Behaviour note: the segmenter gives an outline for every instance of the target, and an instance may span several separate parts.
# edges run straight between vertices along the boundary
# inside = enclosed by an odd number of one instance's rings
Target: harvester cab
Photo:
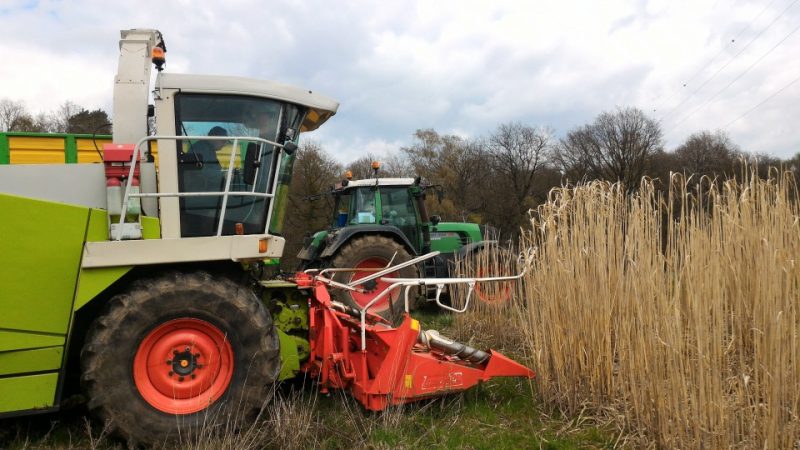
[[[283,245],[281,234],[294,153],[300,133],[316,129],[336,112],[339,103],[311,91],[271,82],[233,77],[163,73],[166,46],[160,32],[153,30],[128,30],[122,32],[119,67],[114,94],[114,142],[104,148],[105,158],[110,241],[94,243],[87,249],[87,265],[94,267],[119,264],[121,259],[142,252],[147,253],[147,262],[140,258],[136,264],[184,261],[231,259],[236,261],[257,260],[281,256]],[[152,136],[147,126],[150,61],[158,69],[153,92],[155,124],[159,136]],[[162,261],[142,248],[149,245],[161,245]],[[143,233],[160,235],[161,244],[145,243]],[[147,230],[153,219],[158,219],[157,230]]]

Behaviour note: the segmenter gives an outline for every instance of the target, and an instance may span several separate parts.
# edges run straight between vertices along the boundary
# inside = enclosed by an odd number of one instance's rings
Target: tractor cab
[[[402,233],[417,253],[422,253],[425,241],[421,228],[427,226],[428,218],[425,212],[422,194],[425,186],[420,186],[419,181],[412,178],[379,178],[350,181],[340,184],[333,192],[335,203],[332,230],[353,226],[376,225],[394,227]]]

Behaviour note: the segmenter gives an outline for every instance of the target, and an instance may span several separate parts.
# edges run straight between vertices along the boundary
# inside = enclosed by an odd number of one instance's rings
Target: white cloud
[[[766,29],[791,0],[715,2],[711,0],[570,2],[550,0],[532,2],[406,1],[373,2],[358,0],[331,3],[322,1],[146,1],[113,4],[102,0],[46,1],[34,2],[14,1],[0,5],[0,55],[6,63],[0,68],[1,96],[22,99],[34,110],[48,110],[69,99],[88,107],[110,107],[119,28],[156,27],[164,33],[169,51],[167,70],[268,78],[298,84],[335,97],[343,103],[338,115],[315,134],[325,147],[345,161],[372,150],[388,152],[410,142],[414,129],[431,127],[468,136],[484,135],[502,122],[513,121],[552,126],[560,134],[618,106],[636,105],[662,121],[672,149],[694,131],[720,128],[800,76],[800,62],[795,55],[800,39],[799,31],[711,102],[703,104],[788,34],[798,22],[800,6],[793,7]],[[800,81],[726,129],[732,139],[745,149],[787,157],[800,150],[800,128],[789,123],[800,114]],[[689,95],[730,60],[730,64],[693,95]],[[762,29],[764,34],[734,58]]]

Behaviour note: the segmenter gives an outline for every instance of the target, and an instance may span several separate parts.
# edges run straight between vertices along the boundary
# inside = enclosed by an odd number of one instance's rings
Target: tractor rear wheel
[[[513,268],[515,267],[513,255],[505,249],[494,245],[485,247],[471,256],[470,264],[472,275],[477,278],[490,277],[512,276],[516,274]],[[482,303],[492,305],[502,305],[509,301],[513,298],[515,290],[515,282],[511,281],[476,283],[474,290],[474,294]]]
[[[331,266],[337,268],[352,268],[361,269],[347,276],[346,283],[374,274],[375,270],[370,269],[384,268],[391,260],[393,265],[409,261],[412,257],[403,245],[390,238],[382,236],[364,236],[354,238],[345,244],[331,261]],[[360,309],[364,307],[391,284],[378,279],[355,286],[367,290],[363,293],[343,290],[338,295],[340,300],[353,307]],[[400,317],[404,311],[404,289],[398,289],[371,307],[369,311],[379,315],[391,321]],[[413,278],[417,276],[417,269],[413,265],[388,274],[387,277],[404,278]],[[413,288],[409,294],[410,308],[413,308],[417,290]]]
[[[267,387],[277,379],[280,364],[278,339],[269,314],[251,290],[226,278],[214,278],[204,271],[187,274],[174,272],[154,279],[138,281],[126,292],[112,298],[105,313],[94,322],[81,353],[82,379],[92,413],[132,443],[151,444],[190,439],[192,435],[214,436],[215,425],[240,426],[253,418],[266,402]]]

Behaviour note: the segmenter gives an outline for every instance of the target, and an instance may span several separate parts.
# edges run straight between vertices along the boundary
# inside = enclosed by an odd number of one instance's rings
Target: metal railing
[[[257,183],[254,181],[251,191],[230,191],[231,181],[233,177],[239,142],[252,142],[259,143],[258,149],[258,155],[254,179],[258,180],[261,173],[261,159],[265,145],[274,146],[279,153],[275,159],[276,165],[270,165],[267,180],[273,175],[273,171],[278,169],[280,165],[280,152],[285,146],[276,142],[261,138],[244,136],[148,136],[139,140],[135,146],[125,190],[119,222],[120,230],[123,227],[131,198],[195,197],[222,197],[222,202],[216,236],[221,236],[229,197],[233,196],[263,198],[273,198],[280,177],[274,175],[272,186],[268,186],[268,192],[256,192]],[[132,193],[131,188],[142,145],[147,142],[161,140],[232,141],[232,148],[226,172],[224,191],[187,192]],[[271,220],[274,205],[269,204],[264,232],[267,233]],[[120,232],[115,240],[121,240],[124,234]],[[178,166],[176,163],[176,176]]]
[[[527,273],[528,264],[523,264],[523,270],[519,274],[507,276],[460,278],[399,278],[385,277],[385,275],[437,256],[440,252],[434,251],[394,266],[384,268],[374,274],[353,281],[347,284],[338,282],[322,276],[323,272],[354,272],[362,269],[345,268],[327,269],[314,276],[317,280],[336,288],[359,292],[365,291],[356,287],[358,284],[379,278],[383,281],[391,284],[377,295],[362,308],[358,308],[360,315],[361,349],[366,350],[366,317],[368,310],[395,290],[405,286],[404,301],[404,312],[409,313],[409,295],[411,288],[422,286],[436,286],[436,293],[435,302],[441,308],[458,313],[463,313],[468,309],[471,297],[477,283],[512,281],[520,279]],[[463,308],[457,309],[443,304],[439,298],[446,285],[455,285],[458,284],[468,284],[467,296]],[[316,268],[305,272],[310,273],[317,272]]]

